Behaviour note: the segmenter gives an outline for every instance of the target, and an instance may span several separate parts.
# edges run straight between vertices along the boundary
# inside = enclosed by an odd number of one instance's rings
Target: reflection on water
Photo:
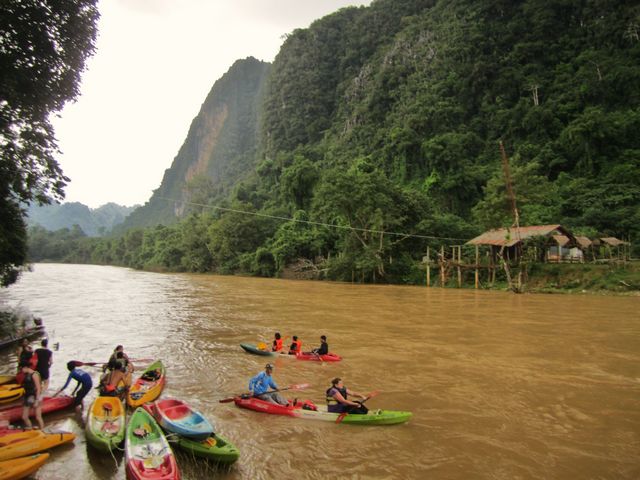
[[[494,292],[269,280],[250,278],[154,274],[110,267],[38,264],[15,285],[0,293],[0,302],[24,306],[43,318],[52,343],[60,342],[60,350],[54,353],[51,389],[60,387],[66,378],[66,360],[105,361],[116,344],[122,343],[132,358],[159,357],[168,365],[168,383],[164,395],[183,398],[202,410],[241,451],[240,461],[229,469],[219,469],[179,455],[184,480],[204,478],[246,479],[295,478],[424,478],[441,479],[640,478],[640,319],[638,298],[533,295],[516,295]],[[301,337],[304,349],[318,345],[320,334],[327,334],[331,350],[344,356],[344,361],[336,364],[277,359],[274,377],[279,384],[310,382],[312,387],[296,394],[321,402],[332,377],[341,376],[349,387],[361,391],[380,389],[383,393],[368,402],[370,407],[413,411],[415,416],[408,424],[388,427],[359,427],[302,421],[241,410],[217,400],[245,390],[250,377],[262,369],[266,360],[242,352],[239,342],[270,341],[275,331]],[[71,429],[78,434],[74,447],[56,451],[35,478],[124,479],[123,456],[110,457],[91,451],[84,439],[81,417],[63,413],[44,418],[47,424]],[[0,351],[0,374],[11,370],[15,356]]]

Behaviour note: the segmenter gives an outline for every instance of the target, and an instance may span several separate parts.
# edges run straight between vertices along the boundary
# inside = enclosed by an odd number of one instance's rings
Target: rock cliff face
[[[161,184],[146,204],[135,211],[119,228],[123,230],[135,227],[174,223],[195,208],[193,204],[208,203],[226,197],[234,184],[253,173],[258,141],[258,127],[264,84],[271,64],[250,57],[235,62],[226,74],[216,82],[203,104],[199,113],[192,123],[186,138],[170,168],[166,170]]]

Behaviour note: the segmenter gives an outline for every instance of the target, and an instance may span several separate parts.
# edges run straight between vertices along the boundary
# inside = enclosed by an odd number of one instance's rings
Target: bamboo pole
[[[479,247],[477,244],[475,247],[475,289],[479,289]]]
[[[441,246],[440,257],[440,273],[441,287],[445,287],[445,276],[444,265],[445,257],[444,246]]]
[[[461,265],[460,267],[461,261],[461,245],[457,246],[458,260],[457,264],[458,288],[461,288],[462,286]]]
[[[430,287],[430,247],[427,247],[427,260],[426,273],[426,277],[427,287]]]

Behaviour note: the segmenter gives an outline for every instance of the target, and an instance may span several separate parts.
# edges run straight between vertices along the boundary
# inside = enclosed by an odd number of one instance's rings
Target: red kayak
[[[330,352],[324,355],[319,355],[314,353],[308,352],[302,352],[295,355],[298,360],[318,361],[329,362],[335,362],[339,361],[343,358],[336,354]]]
[[[55,397],[44,397],[42,404],[42,414],[48,413],[64,409],[72,405],[74,401],[74,397],[63,395]],[[17,405],[0,411],[0,420],[6,420],[10,422],[13,422],[21,420],[23,407],[22,405]],[[30,412],[30,417],[34,417],[35,413],[33,407]]]
[[[253,397],[245,398],[239,397],[235,397],[234,400],[235,405],[239,407],[265,413],[289,416],[297,417],[300,410],[317,410],[317,407],[309,400],[298,400],[291,402],[287,406],[276,404]]]

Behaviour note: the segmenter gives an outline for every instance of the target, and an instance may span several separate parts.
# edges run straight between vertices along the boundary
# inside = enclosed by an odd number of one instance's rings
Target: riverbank
[[[640,295],[640,262],[635,261],[624,264],[537,264],[530,267],[526,287],[526,292],[541,293],[577,293],[629,295]]]

